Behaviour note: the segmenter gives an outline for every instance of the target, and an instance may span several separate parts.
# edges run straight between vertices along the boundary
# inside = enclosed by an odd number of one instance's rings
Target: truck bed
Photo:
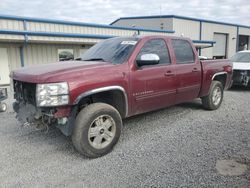
[[[211,83],[214,76],[215,75],[227,75],[226,82],[224,88],[224,89],[228,89],[230,86],[232,78],[232,63],[227,59],[224,59],[220,60],[201,60],[201,66],[203,74],[202,75],[202,85],[200,93],[200,97],[202,97],[208,95]],[[231,72],[231,74],[228,74],[228,72]]]

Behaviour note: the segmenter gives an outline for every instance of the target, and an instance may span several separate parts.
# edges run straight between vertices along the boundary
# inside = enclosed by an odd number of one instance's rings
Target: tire
[[[223,99],[224,91],[222,83],[218,81],[212,81],[212,82],[208,96],[202,97],[202,103],[204,108],[208,110],[215,110],[219,108],[221,104]]]
[[[7,104],[5,103],[0,103],[0,112],[5,112],[7,109]]]
[[[87,106],[80,111],[76,118],[75,126],[73,131],[72,140],[73,144],[77,151],[86,156],[90,158],[95,158],[100,157],[110,152],[118,141],[121,134],[122,128],[122,121],[121,117],[119,113],[113,106],[103,103],[95,103]]]

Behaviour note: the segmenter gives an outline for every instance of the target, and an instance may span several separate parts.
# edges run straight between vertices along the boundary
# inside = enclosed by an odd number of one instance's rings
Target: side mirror
[[[160,58],[157,54],[144,54],[136,60],[138,66],[150,65],[154,65],[159,64]]]

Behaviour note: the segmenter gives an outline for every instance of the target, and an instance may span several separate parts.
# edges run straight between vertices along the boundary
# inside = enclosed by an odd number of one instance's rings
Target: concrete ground
[[[13,112],[0,113],[0,187],[242,187],[250,187],[250,91],[242,88],[226,91],[222,107],[215,111],[209,111],[203,110],[199,100],[194,101],[157,111],[130,118],[124,121],[124,128],[121,139],[112,152],[106,156],[96,159],[88,159],[78,154],[72,146],[71,139],[63,136],[58,129],[53,129],[48,133],[38,132],[28,127],[20,128],[16,124]]]

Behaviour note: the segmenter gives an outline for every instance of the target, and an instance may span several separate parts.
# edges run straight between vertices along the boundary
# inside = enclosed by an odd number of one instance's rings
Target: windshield
[[[231,59],[232,62],[245,62],[248,63],[246,62],[250,63],[250,52],[239,52],[241,53],[236,53]]]
[[[113,38],[105,40],[95,45],[88,50],[83,54],[81,54],[81,60],[90,61],[101,61],[110,62],[116,64],[120,64],[126,61],[130,55],[134,48],[138,40],[138,38],[124,38],[116,37],[118,38]]]

